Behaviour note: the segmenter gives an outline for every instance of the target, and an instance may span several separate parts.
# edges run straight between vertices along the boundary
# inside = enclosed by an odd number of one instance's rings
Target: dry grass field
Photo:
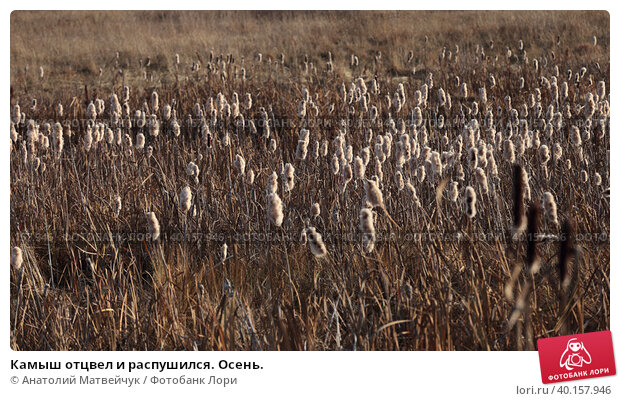
[[[14,11],[11,16],[11,137],[10,146],[11,348],[19,350],[534,350],[537,338],[609,329],[610,250],[609,155],[610,88],[609,15],[603,12],[37,12]]]

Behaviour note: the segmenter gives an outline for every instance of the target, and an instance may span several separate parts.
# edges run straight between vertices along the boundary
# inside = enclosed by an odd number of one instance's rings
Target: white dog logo
[[[581,341],[580,343],[576,338],[573,338],[568,341],[566,349],[563,353],[560,360],[560,367],[566,368],[568,370],[572,370],[581,367],[585,364],[591,364],[591,357]]]

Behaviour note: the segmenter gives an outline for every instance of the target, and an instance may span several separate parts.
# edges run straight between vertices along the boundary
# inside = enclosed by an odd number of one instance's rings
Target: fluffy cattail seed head
[[[310,213],[313,219],[317,218],[320,214],[320,207],[319,203],[313,203],[311,207]]]
[[[324,257],[327,253],[325,245],[323,242],[321,234],[317,232],[314,227],[309,227],[306,231],[307,240],[313,255],[318,258]]]
[[[150,234],[153,241],[157,240],[159,238],[160,234],[160,225],[158,220],[154,212],[147,212],[146,215],[148,226],[149,234]]]
[[[191,206],[192,197],[192,193],[190,188],[187,186],[182,189],[182,190],[179,196],[179,207],[182,213],[184,214],[188,212]]]
[[[477,212],[476,207],[476,194],[474,190],[471,186],[467,186],[465,192],[465,199],[466,213],[467,217],[471,219],[474,218]]]
[[[239,154],[237,154],[235,158],[234,165],[239,174],[243,176],[245,174],[245,170],[246,164],[245,159]]]
[[[553,194],[549,192],[545,192],[543,195],[542,206],[543,204],[543,210],[545,215],[553,224],[557,226],[558,225],[557,206]]]
[[[19,270],[21,267],[23,263],[23,254],[22,249],[16,246],[12,248],[11,253],[11,262],[10,260],[11,265],[15,270]]]

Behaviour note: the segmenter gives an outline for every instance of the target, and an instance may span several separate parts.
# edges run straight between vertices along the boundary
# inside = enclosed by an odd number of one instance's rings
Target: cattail
[[[392,223],[398,227],[398,225],[392,218],[388,213],[385,207],[382,193],[377,184],[375,180],[365,180],[364,184],[365,194],[366,198],[371,205],[378,208],[382,209],[385,213],[388,218]]]
[[[431,170],[433,174],[433,176],[437,179],[441,178],[442,174],[442,167],[441,158],[438,152],[434,151],[431,153],[430,160]]]
[[[363,179],[365,178],[365,174],[366,166],[363,161],[361,157],[357,156],[356,156],[354,160],[354,167],[355,177],[359,179]]]
[[[152,157],[153,153],[153,148],[152,146],[148,146],[146,150],[146,155],[147,159],[150,159]]]
[[[558,226],[557,206],[553,195],[549,192],[545,192],[543,195],[542,206],[543,204],[543,210],[545,215],[554,225]]]
[[[482,193],[484,194],[488,194],[489,190],[487,177],[485,172],[482,168],[478,167],[475,171],[475,176],[478,183],[482,189]]]
[[[374,220],[372,210],[368,208],[362,208],[360,212],[360,229],[363,234],[362,242],[363,244],[364,252],[369,253],[373,251],[375,245],[376,235],[374,225]]]
[[[236,155],[233,165],[241,176],[245,175],[245,170],[246,164],[245,159],[239,154]]]
[[[399,169],[395,173],[394,178],[396,186],[398,190],[399,191],[403,190],[405,185],[402,173]]]
[[[413,111],[413,123],[416,127],[420,127],[422,125],[423,121],[422,113],[420,107],[415,107]]]
[[[255,178],[255,174],[253,170],[254,169],[250,169],[247,174],[246,177],[246,183],[249,185],[253,185]]]
[[[317,218],[320,214],[320,207],[319,203],[313,203],[311,206],[310,213],[313,219]]]
[[[193,162],[190,161],[187,166],[186,169],[187,173],[190,178],[194,178],[197,184],[200,171],[198,165]]]
[[[91,120],[95,120],[97,117],[97,111],[94,103],[91,101],[87,107],[87,111],[86,114],[87,118]]]
[[[495,158],[493,152],[489,152],[488,161],[488,168],[492,177],[498,177],[498,170]]]
[[[171,123],[171,128],[172,132],[175,137],[179,137],[181,133],[181,128],[179,124],[176,119],[177,118],[174,118]]]
[[[375,176],[373,176],[373,180],[375,180],[377,182],[382,182],[383,180],[383,169],[382,164],[379,159],[375,158]]]
[[[340,166],[339,159],[336,155],[334,155],[331,160],[331,164],[330,165],[332,173],[332,174],[336,175],[338,174],[340,170]]]
[[[306,230],[306,234],[311,251],[314,256],[318,258],[324,257],[327,253],[325,245],[323,242],[321,234],[317,232],[314,227],[310,227]]]
[[[486,104],[488,99],[487,98],[486,88],[483,86],[479,88],[479,93],[480,103],[484,105],[485,104]]]
[[[221,260],[224,261],[225,261],[228,255],[228,246],[225,242],[221,247],[220,249],[221,255]]]
[[[383,198],[382,194],[375,181],[371,180],[366,180],[364,183],[365,193],[366,197],[372,206],[375,207],[383,208],[384,203],[383,202]]]
[[[538,155],[540,163],[544,165],[545,164],[549,161],[551,156],[550,153],[549,149],[547,145],[541,145],[539,149],[538,150]]]
[[[540,264],[540,259],[537,248],[538,236],[538,219],[540,212],[539,204],[535,203],[530,206],[528,213],[527,234],[527,248],[526,259],[527,265],[531,274],[535,274],[539,270]]]
[[[476,194],[474,190],[471,186],[467,186],[465,192],[465,197],[466,213],[467,217],[471,219],[474,218],[477,212],[476,209]]]
[[[154,212],[147,212],[146,215],[148,226],[149,234],[150,234],[153,241],[155,241],[159,238],[160,234],[160,225],[158,220]]]
[[[22,249],[16,246],[12,248],[11,253],[11,258],[10,262],[12,267],[16,270],[18,270],[22,267],[23,261],[23,254]]]
[[[320,153],[321,157],[325,157],[328,155],[329,149],[329,143],[327,140],[323,140],[322,144],[321,142]]]
[[[153,137],[157,137],[159,134],[159,127],[160,129],[159,123],[155,114],[152,114],[149,118],[149,125],[148,123],[149,129],[149,135]]]
[[[574,148],[579,148],[582,144],[582,142],[580,132],[578,127],[576,126],[571,126],[570,131],[570,141]]]
[[[299,140],[297,144],[296,153],[296,159],[299,160],[305,160],[307,156],[308,150],[308,141],[300,140]]]
[[[421,208],[421,204],[417,195],[417,192],[415,188],[411,183],[409,179],[408,178],[405,184],[405,188],[408,194],[411,196],[416,208]]]
[[[140,133],[139,133],[136,138],[136,143],[135,145],[136,149],[140,150],[144,149],[145,143],[145,138],[144,134]]]
[[[270,175],[267,181],[267,192],[270,193],[276,193],[278,188],[278,177],[276,173],[277,172],[273,172],[271,176]]]
[[[282,224],[284,216],[283,213],[283,207],[282,202],[280,198],[276,192],[272,192],[268,194],[267,205],[267,214],[270,220],[275,226],[280,227]]]
[[[13,107],[12,112],[12,117],[11,119],[12,123],[16,125],[20,123],[21,119],[21,110],[19,104],[15,104]]]
[[[448,199],[453,202],[455,203],[458,201],[458,197],[459,193],[458,192],[458,182],[454,181],[451,181],[449,185],[447,193],[448,195]]]
[[[597,94],[599,98],[600,101],[604,100],[604,99],[606,95],[606,86],[604,81],[599,81],[597,85]]]
[[[87,128],[84,135],[83,142],[84,151],[89,152],[92,146],[93,139],[91,127],[87,127]]]
[[[58,122],[54,124],[52,131],[52,142],[54,150],[59,157],[61,153],[62,153],[64,144],[63,131],[62,125]]]
[[[270,153],[274,153],[276,151],[277,147],[277,143],[275,139],[273,137],[270,141],[269,146],[269,151]]]
[[[601,175],[597,172],[595,172],[593,180],[593,182],[595,186],[599,186],[602,185],[602,179]]]
[[[422,183],[425,179],[426,174],[426,170],[424,165],[422,165],[417,168],[416,173],[415,173],[419,182]]]
[[[184,214],[188,212],[191,206],[192,197],[192,193],[190,188],[187,186],[182,189],[182,190],[179,196],[179,207],[182,213]]]
[[[118,194],[115,199],[115,205],[114,212],[114,216],[117,217],[119,216],[122,208],[122,200],[120,196]]]
[[[507,162],[512,163],[514,163],[515,159],[515,151],[513,142],[509,139],[506,139],[503,144],[503,152],[504,158]]]
[[[132,139],[130,135],[129,134],[125,134],[124,137],[124,143],[128,146],[126,147],[131,148],[133,145]],[[131,149],[128,149],[128,152],[131,152]]]
[[[288,163],[286,163],[284,170],[282,180],[283,178],[283,188],[285,192],[287,192],[291,191],[294,187],[295,182],[294,181],[294,177],[295,169],[292,164]]]
[[[559,142],[556,142],[553,146],[552,150],[553,160],[554,162],[558,162],[561,159],[563,151],[562,147]]]
[[[157,92],[153,91],[151,97],[151,108],[154,114],[155,113],[159,110],[159,98]]]
[[[587,171],[582,169],[580,173],[580,178],[581,182],[585,184],[586,183],[588,182],[588,173]]]
[[[470,170],[473,171],[478,167],[478,149],[473,146],[469,148],[468,155],[468,162]]]
[[[12,142],[16,142],[18,139],[18,133],[13,122],[11,122],[10,133],[10,137]]]
[[[526,197],[525,190],[527,183],[524,169],[519,165],[514,165],[513,174],[513,233],[518,234],[522,232],[525,227],[525,201]]]
[[[353,177],[353,173],[351,165],[349,163],[345,163],[345,164],[342,169],[342,177],[343,181],[342,184],[341,193],[344,193],[348,184],[352,179]]]

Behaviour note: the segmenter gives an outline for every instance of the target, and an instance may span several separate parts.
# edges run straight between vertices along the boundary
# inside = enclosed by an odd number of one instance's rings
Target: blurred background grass
[[[322,69],[329,50],[333,53],[336,70],[348,65],[352,52],[360,58],[360,66],[373,59],[377,51],[382,51],[384,65],[391,64],[394,72],[403,67],[409,50],[413,50],[418,64],[436,58],[439,49],[457,44],[464,50],[479,45],[487,46],[493,39],[495,48],[486,54],[504,54],[507,46],[514,49],[521,38],[525,43],[525,48],[530,56],[536,57],[556,49],[558,37],[562,43],[563,58],[582,57],[587,53],[604,63],[609,63],[609,14],[603,11],[309,11],[16,11],[11,14],[11,84],[24,76],[26,66],[31,76],[37,76],[40,65],[44,68],[48,82],[69,83],[76,80],[89,85],[97,80],[100,68],[106,71],[115,65],[116,52],[130,82],[131,72],[139,69],[140,60],[151,59],[151,70],[165,72],[173,68],[173,54],[178,53],[186,64],[212,51],[217,55],[231,53],[237,57],[254,58],[258,52],[275,59],[283,52],[288,63],[299,64],[306,53]],[[591,44],[591,36],[596,36],[599,44],[595,49]]]

